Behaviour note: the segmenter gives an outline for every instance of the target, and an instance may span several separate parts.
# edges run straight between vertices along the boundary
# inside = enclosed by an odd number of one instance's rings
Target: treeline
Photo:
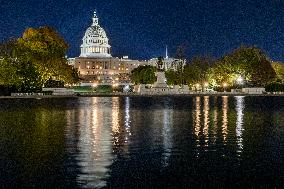
[[[168,85],[189,85],[192,89],[196,89],[200,90],[206,88],[223,88],[225,85],[227,88],[246,87],[264,87],[269,84],[274,83],[278,83],[281,85],[283,82],[283,75],[284,70],[281,63],[275,64],[272,65],[267,55],[260,49],[256,47],[250,47],[242,46],[216,60],[210,57],[197,56],[188,61],[185,65],[181,64],[174,69],[170,69],[165,72]]]
[[[64,40],[56,31],[49,27],[45,26],[37,29],[33,28],[28,28],[19,39],[11,39],[0,44],[0,84],[1,88],[10,89],[14,92],[40,92],[45,83],[50,86],[51,80],[59,81],[62,83],[69,84],[76,83],[79,78],[76,70],[72,66],[68,65],[65,55],[68,48],[68,44]]]
[[[173,77],[175,84],[187,84],[193,87],[196,85],[203,87],[207,86],[214,87],[223,86],[225,83],[228,87],[231,86],[243,85],[257,87],[264,86],[276,79],[276,74],[267,55],[263,51],[258,48],[254,47],[249,47],[241,46],[241,47],[228,54],[217,60],[215,60],[209,57],[195,57],[183,67],[175,71],[171,70],[167,71],[176,76],[177,77]],[[170,82],[172,78],[167,78]],[[182,76],[183,79],[178,79]],[[177,73],[173,74],[171,72]]]

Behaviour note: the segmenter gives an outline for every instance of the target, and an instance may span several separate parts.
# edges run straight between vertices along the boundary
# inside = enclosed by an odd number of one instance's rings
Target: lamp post
[[[208,82],[205,82],[204,85],[205,91],[209,85]]]
[[[200,85],[197,83],[196,86],[196,93]]]
[[[241,86],[242,84],[243,86],[244,80],[240,75],[236,80],[237,84]]]
[[[227,83],[225,83],[227,82],[223,83],[224,92],[226,92]]]

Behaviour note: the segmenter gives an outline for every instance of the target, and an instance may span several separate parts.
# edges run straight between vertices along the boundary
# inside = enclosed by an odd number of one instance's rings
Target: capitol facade
[[[82,43],[80,47],[81,52],[79,57],[73,58],[68,59],[69,64],[74,66],[78,71],[79,75],[82,80],[82,83],[99,83],[103,84],[114,83],[129,83],[130,81],[129,74],[132,70],[140,65],[149,65],[156,66],[156,59],[152,59],[148,61],[144,61],[132,60],[125,56],[121,58],[116,57],[112,57],[111,52],[111,47],[109,43],[109,40],[105,31],[100,25],[96,12],[94,13],[91,26],[87,29],[83,38]],[[169,59],[166,55],[165,65],[170,65],[175,59]]]

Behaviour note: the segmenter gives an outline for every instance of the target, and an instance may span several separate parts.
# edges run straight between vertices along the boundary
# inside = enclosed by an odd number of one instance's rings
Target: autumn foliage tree
[[[65,54],[68,48],[67,44],[61,36],[53,29],[47,26],[36,29],[34,28],[29,28],[23,33],[22,37],[5,42],[0,45],[0,69],[1,73],[0,78],[0,84],[10,86],[12,85],[17,87],[18,91],[27,92],[40,91],[45,82],[51,78],[56,80],[60,80],[66,83],[75,83],[78,79],[77,71],[71,66],[67,64],[67,59],[65,58]]]

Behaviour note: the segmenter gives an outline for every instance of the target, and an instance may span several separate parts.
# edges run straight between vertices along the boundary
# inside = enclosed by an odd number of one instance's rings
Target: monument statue
[[[166,81],[166,79],[164,69],[164,65],[163,58],[161,57],[159,57],[157,63],[157,72],[155,74],[157,78],[157,81],[155,82],[153,87],[155,88],[159,88],[166,89],[168,88]]]
[[[164,66],[163,57],[158,57],[158,60],[156,64],[157,64],[157,67],[158,71],[164,71]]]

